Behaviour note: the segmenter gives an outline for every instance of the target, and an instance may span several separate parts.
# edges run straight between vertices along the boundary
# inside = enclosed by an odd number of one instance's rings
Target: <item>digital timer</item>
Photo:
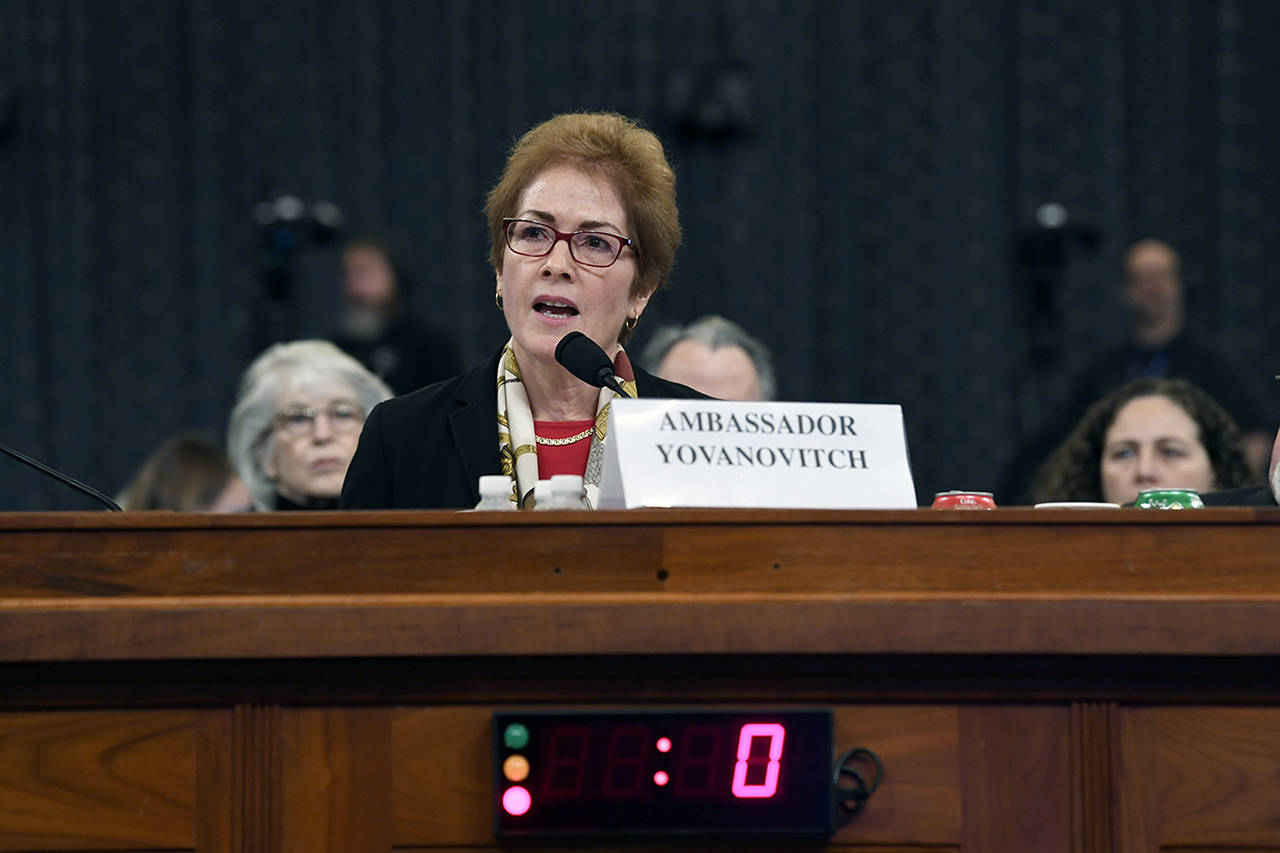
[[[493,715],[495,832],[499,836],[589,835],[625,833],[772,833],[828,835],[834,826],[832,717],[830,711],[732,711],[501,712]]]

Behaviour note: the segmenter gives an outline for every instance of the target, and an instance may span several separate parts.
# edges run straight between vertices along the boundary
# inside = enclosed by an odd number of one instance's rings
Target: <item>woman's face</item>
[[[287,387],[277,402],[274,429],[274,450],[263,458],[263,470],[281,496],[301,505],[338,498],[347,470],[355,451],[364,417],[355,392],[346,383],[336,380],[321,380]]]
[[[554,351],[559,341],[571,331],[581,331],[612,355],[617,351],[617,335],[627,317],[638,317],[647,304],[648,296],[632,297],[630,293],[636,270],[635,256],[631,248],[624,248],[615,263],[607,268],[582,265],[571,256],[567,241],[557,241],[548,255],[538,258],[519,255],[506,248],[496,286],[504,301],[504,314],[513,337],[517,358],[523,365],[530,358],[554,365]],[[608,180],[563,163],[542,171],[524,192],[515,217],[544,222],[562,232],[583,230],[602,231],[633,238],[619,195]]]
[[[1205,492],[1215,489],[1215,479],[1208,453],[1201,442],[1197,424],[1181,406],[1161,394],[1135,398],[1120,408],[1105,436],[1101,464],[1101,480],[1104,500],[1122,504],[1134,501],[1142,490],[1162,488],[1185,488]]]

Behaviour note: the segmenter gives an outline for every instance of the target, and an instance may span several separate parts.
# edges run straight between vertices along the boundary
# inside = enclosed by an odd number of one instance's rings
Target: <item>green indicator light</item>
[[[509,749],[523,749],[529,744],[530,736],[528,729],[524,725],[517,723],[512,723],[507,726],[503,733],[503,741],[505,746]]]

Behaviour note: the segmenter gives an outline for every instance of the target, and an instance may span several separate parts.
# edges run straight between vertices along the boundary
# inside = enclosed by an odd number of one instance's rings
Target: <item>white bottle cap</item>
[[[504,475],[484,475],[479,478],[479,492],[482,497],[508,497],[511,491],[511,479]]]
[[[582,491],[583,485],[583,477],[578,475],[553,475],[550,481],[550,489],[553,495],[568,495],[577,500]]]
[[[552,508],[552,502],[551,485],[550,480],[537,480],[533,494],[534,509],[546,510]]]

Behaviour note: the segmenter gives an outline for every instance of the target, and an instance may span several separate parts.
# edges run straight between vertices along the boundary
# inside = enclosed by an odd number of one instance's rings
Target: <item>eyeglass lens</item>
[[[623,238],[606,232],[581,231],[568,234],[559,232],[543,223],[529,220],[512,220],[507,227],[507,242],[512,251],[524,255],[538,257],[548,254],[560,238],[567,239],[573,258],[584,264],[594,266],[608,266],[615,262],[625,244]]]
[[[276,419],[282,430],[288,433],[296,435],[311,433],[314,429],[316,420],[321,414],[327,417],[330,428],[336,432],[350,432],[358,428],[363,423],[363,413],[359,407],[349,403],[339,403],[322,410],[309,407],[303,407],[287,409],[279,413]]]

